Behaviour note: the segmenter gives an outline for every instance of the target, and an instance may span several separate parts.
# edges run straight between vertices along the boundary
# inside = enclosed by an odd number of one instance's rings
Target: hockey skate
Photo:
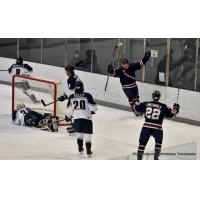
[[[82,155],[83,155],[84,151],[84,148],[82,147],[80,148],[79,149],[79,154]]]
[[[87,152],[87,157],[90,158],[92,157],[93,152],[90,150],[91,151]]]
[[[75,133],[75,130],[73,126],[69,126],[71,127],[67,127],[66,130],[69,134],[70,135],[72,135],[72,133]]]

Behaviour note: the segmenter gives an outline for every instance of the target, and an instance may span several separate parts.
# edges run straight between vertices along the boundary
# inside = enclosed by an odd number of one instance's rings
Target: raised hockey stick
[[[176,103],[178,103],[180,91],[180,88],[178,88],[177,99]]]
[[[45,105],[45,107],[50,105],[58,101],[58,99],[55,101],[51,102],[47,104],[45,103],[43,99],[41,99],[41,103],[42,103],[44,107]]]
[[[111,65],[113,65],[114,61],[115,53],[117,48],[123,45],[123,43],[118,43],[114,48],[113,55],[112,56]],[[110,75],[110,71],[107,76],[107,78],[104,91],[106,92],[107,88]]]

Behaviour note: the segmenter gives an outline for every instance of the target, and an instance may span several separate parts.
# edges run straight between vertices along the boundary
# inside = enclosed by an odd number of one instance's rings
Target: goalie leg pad
[[[40,121],[40,126],[42,130],[48,130],[52,132],[58,132],[58,124],[57,120],[58,122],[58,117],[51,116],[47,116],[46,118]]]

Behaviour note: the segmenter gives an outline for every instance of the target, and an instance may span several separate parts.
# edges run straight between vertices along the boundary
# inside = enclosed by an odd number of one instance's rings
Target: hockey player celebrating
[[[24,64],[21,56],[20,56],[16,58],[16,63],[11,66],[8,70],[8,73],[12,75],[20,75],[29,76],[33,71],[32,66],[31,68],[28,64]],[[28,82],[24,80],[19,81],[21,82],[17,82],[16,81],[15,86],[21,89],[23,93],[27,95],[31,100],[32,102],[36,103],[40,103],[40,101],[38,101],[32,91],[30,86]]]
[[[81,81],[77,81],[75,87],[75,93],[69,96],[66,113],[66,119],[73,117],[74,119],[74,128],[77,133],[77,137],[78,151],[82,154],[84,150],[83,145],[85,139],[86,152],[89,158],[91,156],[93,152],[91,150],[92,143],[91,140],[91,136],[93,133],[92,113],[93,114],[95,114],[97,108],[95,103],[91,94],[84,92],[84,86],[82,82]]]
[[[41,130],[46,130],[46,129],[52,132],[57,132],[58,130],[58,122],[57,124],[58,117],[55,117],[48,113],[44,114],[39,113],[34,111],[29,108],[26,107],[24,103],[19,103],[17,104],[17,108],[12,114],[12,119],[14,124],[17,125],[28,126],[33,127],[37,127],[43,129]]]
[[[126,59],[122,59],[121,62],[121,67],[114,69],[112,65],[108,65],[107,72],[110,74],[114,77],[119,77],[121,82],[122,88],[129,101],[129,103],[132,109],[133,103],[133,99],[139,99],[139,95],[138,88],[136,82],[135,70],[136,71],[142,69],[150,58],[151,54],[151,52],[149,51],[147,52],[146,52],[143,58],[140,62],[132,63],[129,64],[129,61]],[[135,112],[136,116],[139,116],[139,114]]]
[[[159,102],[161,95],[159,91],[154,91],[152,95],[153,101],[140,103],[137,98],[134,101],[133,110],[137,111],[138,112],[144,113],[145,117],[145,122],[144,122],[142,130],[140,134],[138,151],[137,154],[137,158],[138,160],[142,160],[142,159],[146,145],[147,144],[150,137],[151,136],[153,136],[155,140],[154,159],[154,160],[158,160],[161,150],[163,138],[163,135],[162,124],[165,117],[171,118],[176,116],[179,112],[180,107],[179,104],[175,103],[174,104],[172,109],[168,107],[168,106],[164,104]]]

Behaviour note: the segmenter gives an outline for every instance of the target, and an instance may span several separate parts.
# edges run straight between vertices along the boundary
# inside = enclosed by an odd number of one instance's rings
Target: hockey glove
[[[142,60],[143,64],[145,65],[148,60],[149,62],[149,60],[151,56],[151,51],[150,50],[146,52],[145,53],[145,54]]]
[[[108,73],[111,74],[113,73],[113,67],[110,63],[110,65],[108,65],[107,70]]]
[[[70,122],[71,121],[71,117],[70,119],[66,114],[65,118],[66,122]]]
[[[177,111],[177,115],[179,113],[180,105],[176,103],[174,103],[173,108],[174,109]]]
[[[62,102],[66,100],[67,98],[68,100],[68,96],[65,94],[61,96],[56,99],[61,102]]]

